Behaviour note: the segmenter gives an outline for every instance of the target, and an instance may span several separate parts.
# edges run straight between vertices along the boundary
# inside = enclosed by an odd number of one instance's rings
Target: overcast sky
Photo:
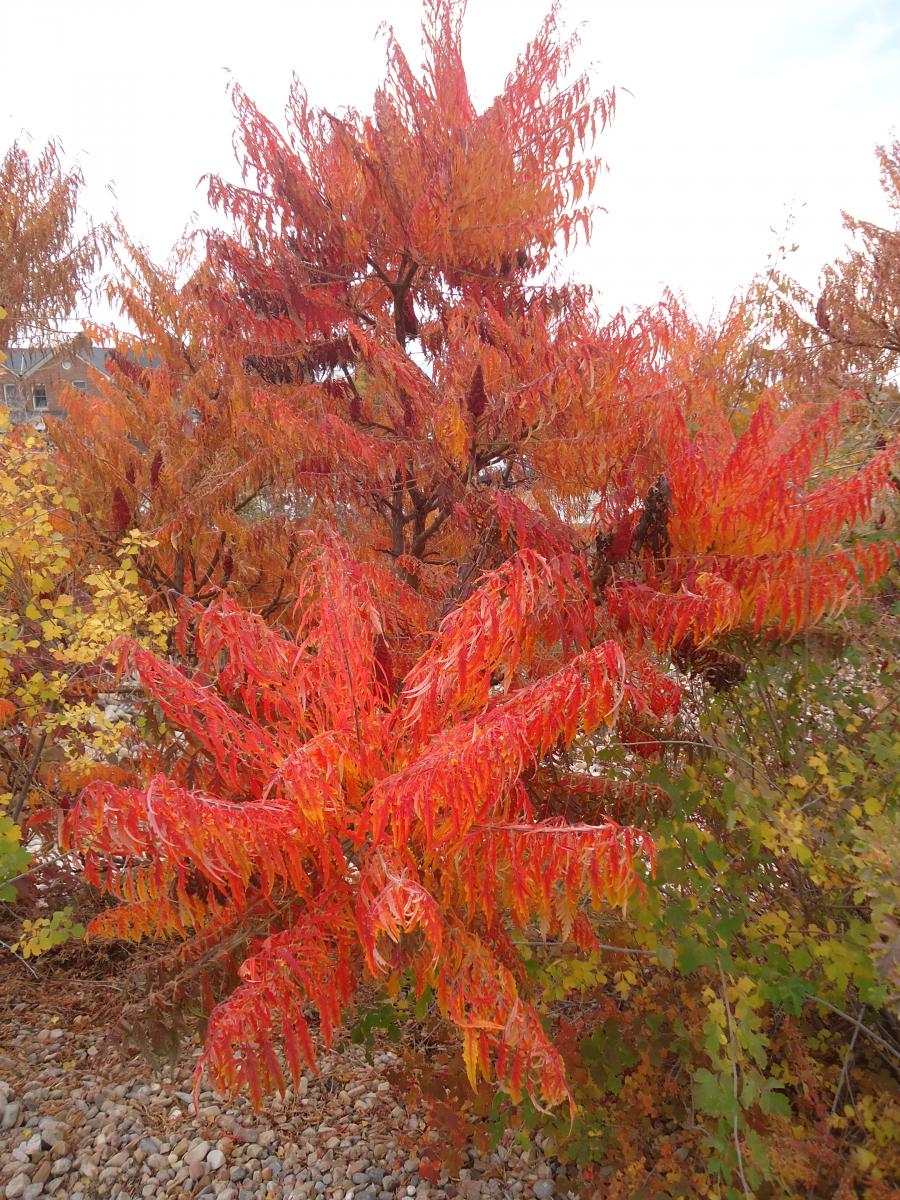
[[[884,221],[887,213],[878,187],[874,148],[900,130],[900,2],[889,0],[625,0],[617,4],[563,0],[566,26],[582,25],[582,58],[594,67],[599,85],[619,88],[618,119],[599,144],[609,169],[597,196],[604,208],[593,244],[575,263],[578,276],[594,285],[605,310],[651,303],[665,285],[681,292],[701,317],[724,305],[778,246],[790,213],[794,214],[792,272],[809,284],[844,244],[839,210]],[[88,178],[86,204],[97,218],[118,209],[131,232],[162,257],[190,220],[206,221],[203,172],[237,176],[231,144],[233,121],[225,90],[229,71],[271,117],[281,118],[292,71],[305,83],[313,100],[334,108],[346,103],[366,110],[384,66],[383,43],[375,37],[381,19],[393,24],[413,63],[418,65],[418,0],[117,0],[7,0],[0,30],[0,148],[24,133],[36,142],[55,134]],[[548,0],[470,0],[463,47],[476,103],[488,104],[548,6]]]

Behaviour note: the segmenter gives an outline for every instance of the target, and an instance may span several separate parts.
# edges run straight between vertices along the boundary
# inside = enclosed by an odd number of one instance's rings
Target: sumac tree
[[[160,750],[142,787],[88,787],[69,826],[90,878],[121,902],[94,923],[96,934],[183,939],[188,961],[237,954],[239,983],[211,1012],[203,1064],[221,1086],[246,1088],[254,1098],[283,1081],[281,1051],[294,1076],[313,1055],[305,1012],[313,1005],[327,1039],[351,1004],[364,971],[394,989],[407,979],[458,1027],[470,1080],[489,1075],[513,1096],[553,1105],[570,1097],[561,1059],[531,1003],[517,942],[535,932],[587,948],[596,945],[595,908],[625,903],[654,856],[640,825],[646,784],[596,776],[580,757],[585,738],[647,750],[678,714],[681,679],[692,673],[725,690],[743,674],[728,637],[790,637],[848,604],[890,567],[891,545],[859,536],[889,479],[896,448],[890,444],[854,473],[827,473],[828,456],[840,431],[841,403],[817,411],[786,404],[776,391],[755,396],[748,424],[736,432],[719,392],[713,337],[668,308],[603,324],[587,290],[546,281],[557,250],[590,231],[594,136],[612,113],[613,99],[565,76],[573,45],[560,40],[553,11],[490,106],[479,114],[469,97],[461,56],[461,5],[441,0],[427,6],[425,74],[418,78],[391,38],[387,78],[368,117],[315,110],[295,87],[284,135],[237,91],[245,186],[212,182],[211,197],[234,222],[233,236],[212,235],[198,289],[212,318],[206,354],[243,365],[249,397],[242,428],[294,464],[293,484],[309,502],[298,526],[293,611],[279,629],[224,596],[207,607],[183,602],[179,665],[127,644],[121,653],[184,742]]]

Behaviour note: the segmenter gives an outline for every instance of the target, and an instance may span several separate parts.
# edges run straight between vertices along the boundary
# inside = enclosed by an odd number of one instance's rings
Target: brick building
[[[105,375],[106,348],[94,346],[81,334],[70,342],[55,347],[15,348],[4,349],[5,357],[0,364],[0,402],[10,411],[12,424],[28,422],[42,428],[46,416],[65,416],[65,393],[68,385],[91,394],[96,391],[91,378],[92,369]]]

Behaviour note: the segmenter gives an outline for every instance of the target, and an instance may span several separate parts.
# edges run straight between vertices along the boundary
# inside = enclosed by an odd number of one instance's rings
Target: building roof
[[[106,367],[106,360],[108,355],[111,351],[110,347],[89,346],[84,349],[79,351],[77,356],[85,360],[89,359],[92,366],[103,373],[108,374]]]
[[[42,363],[48,361],[53,355],[45,348],[30,348],[26,349],[12,348],[5,352],[5,357],[2,365],[8,370],[19,376],[23,376]]]
[[[50,362],[55,358],[75,358],[107,375],[105,363],[111,348],[88,345],[74,347],[70,345],[53,347],[10,348],[5,351],[5,357],[0,367],[21,378],[25,377],[38,367]]]

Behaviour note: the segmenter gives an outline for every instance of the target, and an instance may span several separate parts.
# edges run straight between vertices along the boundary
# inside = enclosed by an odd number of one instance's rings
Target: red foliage
[[[145,791],[97,782],[86,789],[70,823],[70,835],[85,855],[86,875],[122,902],[95,922],[94,931],[128,937],[201,934],[229,913],[250,911],[261,895],[271,907],[265,930],[241,969],[242,985],[212,1014],[205,1062],[222,1086],[247,1085],[252,1095],[280,1083],[271,1041],[277,1025],[292,1071],[310,1046],[292,1041],[304,1004],[317,1006],[326,1036],[351,998],[362,961],[374,975],[413,970],[420,990],[432,985],[449,1017],[461,1026],[472,1072],[496,1069],[515,1095],[525,1090],[556,1103],[566,1095],[561,1063],[493,947],[507,918],[523,929],[535,918],[559,936],[591,936],[577,912],[580,899],[623,903],[637,883],[631,864],[653,850],[642,834],[610,822],[587,826],[537,819],[523,782],[547,752],[611,721],[625,694],[626,663],[618,645],[604,641],[523,687],[488,688],[489,673],[522,670],[534,647],[487,630],[473,641],[469,672],[450,651],[456,629],[468,629],[504,580],[518,579],[522,593],[572,586],[568,569],[529,556],[492,576],[447,620],[442,634],[393,695],[381,685],[377,648],[384,625],[378,600],[365,573],[339,545],[322,548],[316,571],[308,574],[299,635],[288,641],[228,601],[194,615],[194,676],[133,646],[127,659],[169,720],[184,731],[191,749],[170,777],[156,775]],[[490,1011],[502,1018],[479,1011],[479,996],[490,997]],[[557,642],[558,615],[544,638]]]
[[[365,969],[393,988],[410,971],[420,993],[430,987],[461,1035],[469,1078],[492,1077],[513,1096],[556,1105],[569,1097],[561,1058],[523,994],[509,935],[538,926],[546,936],[592,945],[591,907],[626,903],[654,849],[636,827],[645,789],[579,774],[560,787],[547,761],[621,721],[621,738],[654,753],[680,705],[669,662],[684,667],[730,631],[789,635],[842,608],[890,566],[891,548],[855,540],[898,456],[892,445],[858,471],[817,482],[839,430],[839,408],[817,416],[764,396],[742,435],[732,430],[710,370],[696,366],[703,335],[672,307],[603,326],[586,291],[533,282],[557,244],[587,233],[598,162],[583,153],[612,111],[612,96],[592,97],[585,78],[563,83],[572,45],[559,40],[552,12],[488,110],[475,112],[461,65],[459,3],[432,0],[425,30],[428,61],[420,81],[391,37],[387,78],[369,117],[315,111],[295,86],[286,137],[236,91],[246,187],[212,181],[211,198],[238,226],[234,237],[215,234],[192,302],[206,315],[204,367],[173,387],[197,398],[200,422],[169,442],[231,513],[222,533],[238,553],[241,499],[269,471],[284,480],[286,463],[310,515],[303,535],[291,528],[293,610],[280,630],[223,596],[209,607],[184,604],[180,649],[191,670],[132,648],[126,657],[170,725],[183,732],[185,752],[141,789],[92,784],[69,821],[89,878],[121,901],[94,924],[95,933],[211,939],[237,922],[247,932],[240,986],[212,1012],[203,1064],[222,1087],[245,1087],[254,1099],[283,1081],[278,1046],[294,1076],[313,1055],[304,1010],[316,1007],[327,1043]],[[147,479],[155,497],[176,486],[175,458],[155,445]],[[195,505],[193,536],[210,581],[223,560]],[[141,382],[137,405],[169,385]],[[737,676],[716,662],[722,685]]]

